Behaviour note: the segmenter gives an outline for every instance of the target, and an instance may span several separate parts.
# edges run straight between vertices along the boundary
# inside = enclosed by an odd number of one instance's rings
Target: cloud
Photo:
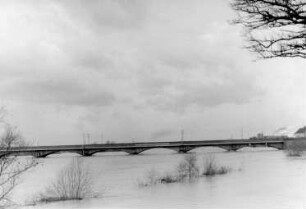
[[[14,114],[16,124],[33,138],[42,138],[48,143],[58,139],[57,143],[66,143],[70,139],[70,143],[76,143],[76,139],[82,140],[82,132],[93,132],[98,136],[102,130],[108,139],[119,139],[123,141],[133,138],[144,139],[150,137],[171,137],[171,130],[185,129],[191,140],[228,137],[235,131],[248,124],[254,133],[298,122],[303,123],[305,107],[305,89],[301,88],[305,82],[304,69],[305,61],[289,60],[272,60],[253,63],[247,51],[241,48],[242,42],[239,32],[239,27],[227,24],[233,17],[233,12],[226,1],[178,0],[174,3],[170,0],[93,0],[89,1],[77,0],[48,0],[44,1],[30,0],[1,1],[0,14],[0,94],[1,102],[8,105]]]
[[[227,103],[241,104],[249,101],[258,95],[256,84],[250,73],[244,71],[243,64],[238,66],[233,63],[233,55],[237,49],[232,44],[237,39],[235,30],[224,20],[228,15],[226,11],[216,18],[214,11],[215,6],[198,1],[191,3],[179,0],[175,5],[169,1],[95,1],[87,2],[79,1],[50,1],[44,4],[34,4],[18,1],[18,7],[14,4],[6,3],[6,7],[1,17],[0,28],[8,34],[2,34],[0,54],[0,71],[2,78],[0,94],[4,98],[41,103],[62,104],[68,106],[97,107],[112,106],[120,104],[164,111],[184,112],[190,107],[212,107]],[[11,19],[11,24],[5,24],[4,18]]]
[[[148,10],[148,2],[138,1],[139,0],[123,1],[118,0],[110,1],[106,1],[94,0],[89,2],[85,2],[81,0],[71,0],[69,1],[63,1],[65,2],[58,1],[57,3],[60,8],[65,10],[65,13],[73,19],[77,19],[79,23],[88,29],[90,28],[95,31],[98,32],[103,29],[108,28],[108,30],[127,30],[140,27],[145,22]],[[110,31],[103,31],[108,32]]]
[[[263,90],[258,86],[253,72],[250,71],[242,58],[238,63],[232,56],[239,50],[232,46],[227,45],[235,35],[229,27],[221,27],[220,33],[216,33],[214,39],[220,41],[212,47],[206,47],[212,44],[198,37],[188,36],[190,41],[184,41],[184,37],[175,36],[165,44],[163,49],[158,46],[151,46],[151,48],[145,50],[149,55],[149,59],[144,59],[142,64],[143,68],[140,68],[138,72],[138,89],[140,89],[140,95],[145,99],[144,106],[152,106],[160,110],[166,111],[183,112],[190,107],[203,108],[216,106],[229,103],[234,104],[243,104],[249,102],[263,94]],[[222,34],[228,34],[228,36],[222,39]],[[225,51],[222,47],[227,47]]]
[[[153,133],[152,133],[151,137],[154,139],[170,138],[168,137],[173,136],[174,132],[173,130],[168,129],[164,129],[162,130],[157,131]]]
[[[111,105],[115,101],[115,97],[113,94],[94,85],[89,84],[85,85],[77,80],[73,80],[57,78],[52,80],[23,80],[19,82],[15,82],[10,84],[10,86],[5,89],[5,92],[2,91],[1,93],[12,99],[21,99],[24,101],[28,101],[41,103],[45,103],[58,104],[70,106],[93,106],[98,107]]]

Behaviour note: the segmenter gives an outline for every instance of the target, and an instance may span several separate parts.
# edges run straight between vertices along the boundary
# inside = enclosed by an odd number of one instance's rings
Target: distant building
[[[288,136],[286,135],[264,135],[263,133],[259,133],[255,136],[250,138],[252,140],[257,140],[255,139],[262,140],[275,140],[288,138]]]
[[[306,137],[306,126],[305,126],[301,128],[300,128],[295,132],[294,137],[298,138],[299,137]]]
[[[265,137],[263,133],[258,133],[257,136],[258,139],[264,139]]]

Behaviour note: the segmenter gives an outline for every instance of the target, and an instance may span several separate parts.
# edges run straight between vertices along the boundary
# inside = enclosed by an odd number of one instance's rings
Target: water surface
[[[139,187],[138,183],[146,174],[149,170],[154,169],[161,173],[173,172],[184,155],[167,150],[151,150],[135,156],[117,153],[107,154],[98,154],[94,156],[82,158],[92,174],[94,181],[94,189],[100,196],[95,198],[78,201],[70,201],[47,204],[41,204],[34,206],[22,206],[29,209],[54,208],[158,208],[194,208],[229,209],[243,209],[247,208],[254,209],[289,209],[306,207],[306,159],[302,157],[287,157],[283,151],[272,151],[253,149],[234,152],[225,152],[218,150],[211,154],[207,148],[201,148],[194,151],[198,157],[198,163],[201,168],[205,157],[213,154],[218,164],[230,167],[232,171],[228,174],[210,178],[202,177],[192,183],[178,183],[158,185],[149,187]],[[44,190],[56,176],[59,170],[69,163],[74,156],[67,155],[53,155],[41,160],[39,165],[23,176],[23,180],[16,188],[12,197],[14,201],[21,204],[28,203],[40,192]]]

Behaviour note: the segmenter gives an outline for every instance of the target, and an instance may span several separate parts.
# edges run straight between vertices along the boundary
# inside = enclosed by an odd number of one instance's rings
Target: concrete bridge
[[[280,150],[286,148],[286,142],[292,140],[291,138],[281,138],[265,139],[253,139],[221,140],[193,141],[184,141],[162,142],[127,143],[98,144],[74,145],[45,146],[14,147],[9,150],[0,150],[0,157],[6,155],[10,155],[21,156],[30,155],[42,158],[52,154],[59,153],[67,153],[67,152],[79,154],[83,156],[90,156],[96,153],[101,152],[124,152],[135,155],[143,152],[150,149],[159,148],[164,148],[176,151],[180,153],[186,153],[189,151],[199,147],[218,147],[228,151],[236,151],[242,148],[247,147],[271,147]]]

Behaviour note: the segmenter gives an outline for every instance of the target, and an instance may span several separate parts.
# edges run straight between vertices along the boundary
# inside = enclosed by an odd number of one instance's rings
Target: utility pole
[[[243,139],[244,135],[244,131],[242,127],[241,132],[241,139]]]
[[[181,132],[181,141],[184,141],[184,129],[182,129]]]
[[[87,133],[87,139],[89,145],[90,143],[90,133]]]

